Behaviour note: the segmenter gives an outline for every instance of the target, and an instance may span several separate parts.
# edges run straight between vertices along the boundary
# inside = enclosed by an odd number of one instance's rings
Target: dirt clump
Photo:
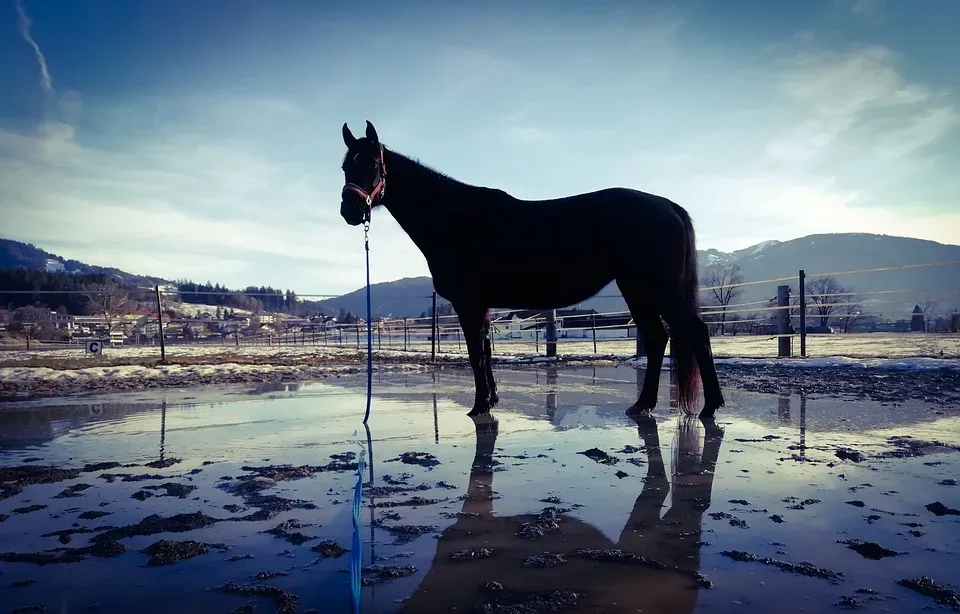
[[[493,556],[494,550],[487,548],[468,548],[451,553],[449,557],[451,560],[459,562],[466,561],[484,559]]]
[[[27,485],[49,484],[76,478],[81,474],[79,469],[66,469],[50,466],[43,466],[23,465],[21,466],[0,468],[0,500],[19,494]]]
[[[15,563],[21,562],[35,564],[39,566],[50,564],[72,563],[82,561],[88,556],[93,556],[99,558],[111,558],[126,552],[126,547],[114,541],[103,540],[83,548],[61,548],[49,551],[30,553],[15,553],[11,552],[0,554],[0,560]]]
[[[879,560],[886,557],[899,556],[907,553],[894,551],[883,547],[876,543],[868,542],[858,539],[849,539],[847,540],[838,540],[837,543],[844,544],[862,556],[872,560]]]
[[[181,541],[159,540],[139,552],[150,555],[150,559],[146,562],[146,566],[164,566],[171,565],[179,561],[188,559],[208,553],[212,549],[216,549],[222,552],[227,551],[228,547],[224,544],[208,544],[191,540]]]
[[[410,576],[416,573],[417,569],[414,565],[372,565],[362,568],[361,585],[368,586],[388,582],[397,579]]]
[[[167,479],[168,476],[165,476],[157,474],[140,474],[118,473],[102,473],[97,477],[104,479],[109,483],[112,483],[118,479],[119,479],[123,482],[136,482]]]
[[[41,510],[47,508],[47,506],[42,504],[33,504],[33,505],[16,508],[12,510],[14,513],[22,515],[30,513]]]
[[[932,578],[925,576],[912,579],[902,579],[897,582],[900,585],[932,598],[939,604],[945,606],[950,607],[956,611],[960,611],[960,592],[948,588],[935,582]]]
[[[324,540],[310,549],[322,558],[338,558],[349,551],[333,540]]]
[[[428,469],[440,464],[440,461],[432,454],[425,452],[403,452],[397,458],[388,459],[383,462],[401,462],[405,464],[421,466]]]
[[[387,501],[376,503],[374,507],[379,508],[383,508],[406,507],[404,506],[415,507],[433,505],[446,501],[448,499],[429,499],[418,496],[414,496],[409,499],[400,501]]]
[[[536,519],[522,523],[517,533],[521,538],[534,539],[539,538],[554,532],[559,531],[562,518],[560,515],[570,510],[562,508],[546,507]]]
[[[568,610],[576,610],[585,593],[569,590],[557,590],[547,593],[524,593],[504,589],[496,591],[492,591],[497,597],[495,601],[473,606],[473,612],[477,614],[535,614]]]
[[[542,554],[533,556],[526,558],[523,562],[523,567],[548,568],[553,568],[567,563],[568,561],[565,555],[556,553],[551,553],[547,552]]]
[[[145,486],[144,489],[155,490],[166,490],[166,496],[170,496],[184,499],[193,491],[198,488],[194,485],[188,485],[171,482],[167,482],[160,485]]]
[[[160,533],[174,533],[185,532],[209,526],[219,521],[200,512],[178,514],[169,517],[165,517],[155,514],[146,517],[136,524],[120,527],[106,531],[94,537],[93,540],[99,542],[107,542],[130,537],[154,535]]]
[[[271,598],[277,604],[277,614],[294,614],[297,610],[298,597],[293,594],[276,587],[265,585],[243,585],[232,582],[228,582],[218,586],[217,589],[223,592],[231,593],[246,596],[263,596]]]
[[[663,563],[643,556],[638,554],[627,552],[620,549],[579,549],[576,553],[579,557],[600,562],[624,564],[633,565],[663,570],[669,567]]]
[[[938,501],[927,505],[924,507],[936,516],[955,515],[960,515],[960,510],[947,507],[941,502]]]
[[[297,519],[290,519],[283,522],[271,529],[262,532],[273,535],[294,545],[300,545],[318,538],[308,536],[297,530],[313,525],[299,522]]]
[[[89,484],[82,483],[69,486],[58,494],[52,498],[69,498],[83,496],[78,493],[93,487]]]
[[[598,448],[592,448],[587,450],[578,453],[578,454],[587,456],[589,458],[601,464],[612,465],[618,463],[620,459],[609,454]]]
[[[78,515],[78,519],[85,520],[92,520],[100,518],[112,514],[112,512],[109,512],[93,510],[91,511],[85,511]]]
[[[80,470],[83,472],[91,472],[104,471],[116,468],[121,467],[121,463],[113,461],[87,464]]]
[[[786,572],[794,573],[810,577],[815,577],[828,580],[832,583],[836,583],[843,578],[842,572],[835,572],[825,568],[817,567],[810,562],[791,563],[742,551],[723,551],[721,554],[736,561],[743,562],[758,562],[770,566],[776,567]]]
[[[144,466],[152,468],[159,469],[167,468],[173,465],[180,463],[182,459],[170,457],[172,458],[161,459],[150,462],[145,464]]]
[[[389,525],[378,519],[373,521],[373,525],[390,533],[395,539],[394,544],[399,545],[405,544],[413,541],[423,535],[434,532],[438,529],[434,526],[426,525]]]

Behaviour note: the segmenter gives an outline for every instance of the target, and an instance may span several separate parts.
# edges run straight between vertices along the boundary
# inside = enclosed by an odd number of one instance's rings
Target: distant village
[[[43,307],[22,307],[12,310],[0,310],[0,329],[5,329],[9,335],[25,340],[72,342],[79,343],[89,339],[108,341],[110,345],[149,344],[158,341],[161,320],[156,311],[139,310],[121,314],[94,313],[90,315],[73,315],[56,311]],[[338,325],[337,317],[300,317],[275,313],[249,313],[214,306],[210,311],[200,310],[193,315],[186,315],[175,310],[165,312],[162,319],[164,340],[170,342],[193,342],[240,341],[256,338],[313,336]]]
[[[296,316],[288,314],[261,312],[252,313],[226,307],[185,304],[165,310],[162,320],[164,341],[168,343],[274,343],[331,344],[358,343],[366,330],[366,321],[347,312],[335,316]],[[29,343],[33,341],[80,344],[87,340],[100,340],[112,346],[158,344],[161,319],[155,311],[137,310],[122,314],[94,313],[90,315],[73,315],[43,307],[25,306],[10,310],[0,309],[0,331],[5,331],[7,339]],[[557,310],[556,327],[560,339],[598,339],[635,338],[637,333],[629,314],[601,314],[591,309]],[[500,313],[493,321],[494,341],[544,339],[546,324],[540,311],[520,310]],[[433,334],[432,316],[418,318],[379,318],[373,323],[378,339],[429,340]],[[922,332],[925,328],[923,317],[916,317],[889,322],[861,322],[852,332]],[[710,322],[713,335],[767,335],[776,333],[776,324],[767,318],[727,326],[719,332],[717,322]],[[440,341],[458,341],[461,336],[456,315],[438,315],[437,334]],[[807,330],[810,334],[839,332],[830,327],[816,326],[810,323]],[[956,328],[960,322],[954,321],[946,325]]]

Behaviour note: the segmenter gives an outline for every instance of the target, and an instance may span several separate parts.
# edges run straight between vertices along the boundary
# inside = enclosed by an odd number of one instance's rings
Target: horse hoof
[[[652,402],[640,399],[626,410],[627,415],[648,413],[656,407],[656,401]]]
[[[703,408],[699,414],[699,418],[702,420],[713,420],[716,412],[719,408],[724,406],[724,404],[721,400],[720,402],[706,403]]]
[[[490,394],[489,401],[488,400],[490,408],[497,406],[500,400],[498,395],[495,391]]]
[[[481,404],[476,404],[473,408],[467,415],[471,417],[481,416],[489,413],[489,406]]]

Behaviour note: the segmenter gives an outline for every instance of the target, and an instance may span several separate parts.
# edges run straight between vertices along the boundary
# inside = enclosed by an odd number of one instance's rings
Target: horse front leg
[[[491,340],[492,330],[489,310],[485,310],[483,319],[482,330],[483,361],[487,384],[489,392],[489,401],[490,407],[495,407],[499,401],[497,386],[492,369],[492,345]]]
[[[483,329],[485,317],[485,310],[474,309],[454,306],[459,318],[460,324],[468,350],[469,359],[475,380],[475,403],[468,416],[477,416],[487,413],[491,407],[490,400],[490,392],[484,358]]]

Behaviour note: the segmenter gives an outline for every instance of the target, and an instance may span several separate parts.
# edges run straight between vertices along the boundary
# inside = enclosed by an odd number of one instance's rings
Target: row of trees
[[[710,327],[713,334],[735,334],[748,331],[763,321],[776,320],[776,311],[749,312],[749,306],[755,309],[759,306],[742,304],[744,278],[739,265],[712,264],[706,268],[701,280],[701,286],[708,289],[703,303],[704,319]],[[813,278],[805,283],[805,296],[808,314],[813,320],[810,325],[826,328],[833,324],[838,330],[847,333],[874,317],[865,311],[855,290],[842,285],[832,276]],[[929,301],[918,304],[914,310],[914,322],[919,314],[924,326],[918,330],[929,330],[936,311],[936,302]],[[789,310],[792,317],[799,314],[799,297],[791,285],[791,304],[797,308]]]
[[[21,307],[45,306],[60,312],[76,315],[89,315],[95,307],[86,291],[112,282],[103,274],[85,274],[53,273],[41,270],[22,268],[0,269],[0,307],[11,310]]]
[[[265,311],[295,314],[298,306],[298,301],[296,293],[289,289],[285,291],[268,286],[250,286],[240,291],[234,291],[218,284],[213,284],[209,282],[202,284],[187,280],[177,282],[178,293],[182,302],[194,304],[200,304],[230,307],[247,310],[255,313]]]

